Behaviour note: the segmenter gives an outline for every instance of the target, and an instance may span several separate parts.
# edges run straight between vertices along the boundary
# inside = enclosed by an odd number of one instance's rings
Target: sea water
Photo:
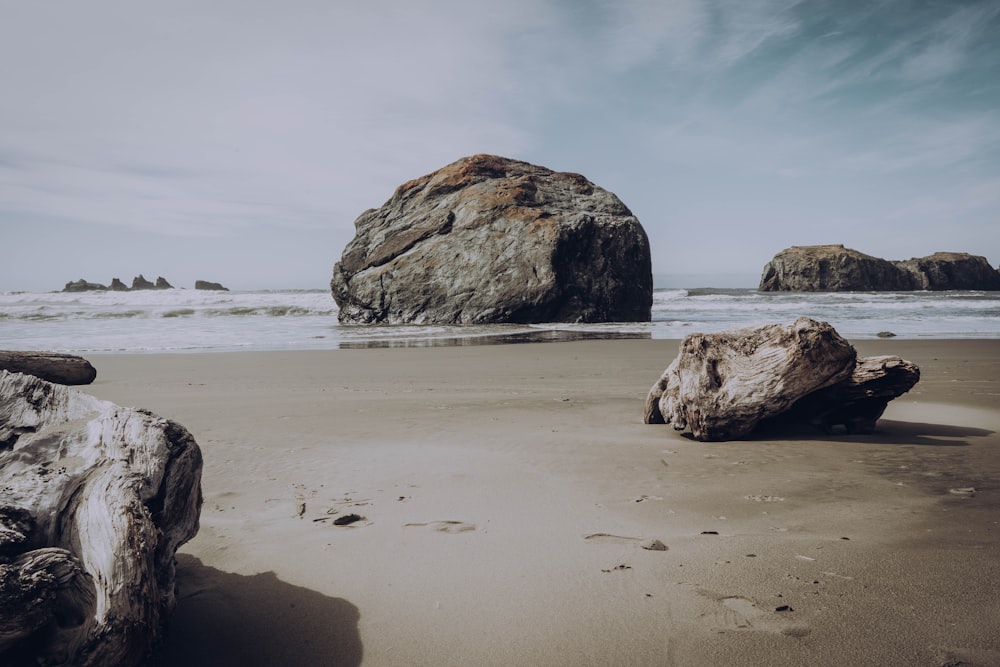
[[[75,352],[173,352],[350,348],[355,347],[452,345],[593,338],[637,338],[678,339],[695,332],[709,333],[746,326],[790,322],[801,315],[828,322],[847,339],[870,339],[886,331],[904,339],[1000,338],[1000,292],[964,291],[928,292],[770,293],[749,289],[701,288],[679,289],[658,287],[654,292],[651,323],[500,325],[480,326],[382,326],[337,324],[337,308],[328,290],[207,291],[175,289],[126,292],[42,293],[0,293],[0,349]]]

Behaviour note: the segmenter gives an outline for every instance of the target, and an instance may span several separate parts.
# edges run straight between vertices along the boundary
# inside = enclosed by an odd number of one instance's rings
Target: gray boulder
[[[841,245],[823,245],[819,246],[794,246],[780,252],[764,267],[759,287],[760,291],[797,291],[810,292],[833,291],[900,291],[923,290],[1000,290],[1000,272],[993,268],[984,257],[962,253],[940,252],[926,257],[900,261],[892,261],[873,257]]]
[[[490,155],[474,155],[402,185],[382,207],[364,212],[355,222],[356,234],[335,266],[330,286],[343,323],[488,323],[648,321],[651,313],[652,281],[649,243],[641,224],[615,195],[600,188],[578,174],[556,172],[528,163]]]

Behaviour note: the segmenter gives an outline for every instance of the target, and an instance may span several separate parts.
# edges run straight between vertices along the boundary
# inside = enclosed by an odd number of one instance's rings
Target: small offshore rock
[[[896,337],[896,334],[890,331],[881,331],[876,334],[878,338],[889,338]]]
[[[73,292],[96,291],[105,291],[109,288],[102,284],[89,282],[82,278],[77,281],[68,282],[64,287],[63,292]]]
[[[195,290],[227,291],[230,291],[220,283],[201,280],[196,280],[195,285]]]

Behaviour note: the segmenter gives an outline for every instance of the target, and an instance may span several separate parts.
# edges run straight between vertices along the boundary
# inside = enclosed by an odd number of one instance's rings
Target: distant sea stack
[[[1000,272],[989,264],[985,257],[963,253],[939,252],[927,257],[896,261],[877,258],[839,245],[794,246],[780,252],[764,267],[759,287],[761,291],[833,292],[839,291],[1000,290]]]
[[[557,172],[517,160],[489,155],[465,157],[435,172],[402,184],[382,207],[364,212],[355,220],[356,234],[334,267],[331,288],[342,323],[432,323],[455,324],[496,323],[650,321],[653,283],[647,234],[630,210],[615,196],[578,174]]]
[[[141,274],[133,278],[131,288],[117,277],[113,278],[109,286],[97,283],[93,283],[83,279],[66,283],[63,292],[108,291],[126,292],[130,291],[175,289],[162,275],[153,282],[149,281]],[[230,291],[227,288],[216,282],[197,280],[194,289],[205,290]]]
[[[196,280],[195,285],[196,290],[228,291],[230,290],[219,283],[215,282],[211,282],[202,280]]]

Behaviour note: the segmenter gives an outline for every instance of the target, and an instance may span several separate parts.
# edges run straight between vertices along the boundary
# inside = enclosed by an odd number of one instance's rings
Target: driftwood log
[[[142,665],[159,642],[163,625],[175,605],[175,554],[178,547],[196,535],[201,504],[201,453],[192,436],[181,426],[145,411],[119,407],[86,394],[27,375],[0,371],[0,664],[9,667],[36,665],[85,667]]]
[[[29,374],[54,383],[68,385],[79,385],[90,384],[96,377],[96,370],[87,360],[81,357],[67,354],[37,351],[0,351],[0,370]]]
[[[827,323],[801,317],[789,325],[776,324],[712,334],[691,334],[682,341],[680,351],[648,394],[644,414],[645,423],[667,423],[701,441],[731,440],[747,436],[762,422],[788,418],[812,422],[828,430],[841,424],[850,432],[870,431],[890,400],[910,389],[920,377],[918,367],[897,357],[875,357],[858,362],[855,349]]]
[[[850,378],[833,386],[815,392],[802,398],[785,413],[774,419],[781,420],[808,422],[829,433],[842,426],[848,434],[873,433],[877,421],[882,415],[890,401],[908,391],[919,381],[920,371],[916,365],[897,356],[888,355],[862,358],[858,360]]]

